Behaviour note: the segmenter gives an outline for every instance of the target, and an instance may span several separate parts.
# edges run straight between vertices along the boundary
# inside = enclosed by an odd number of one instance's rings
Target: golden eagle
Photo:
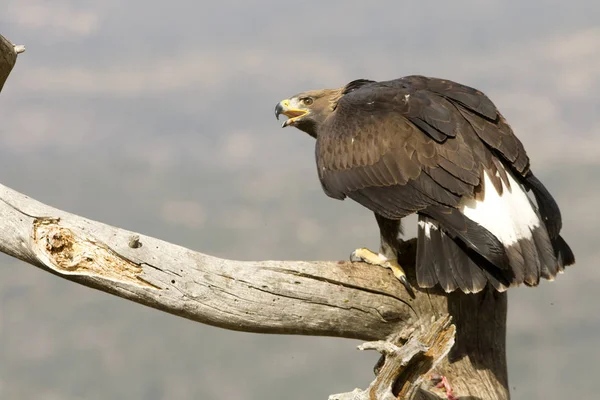
[[[522,144],[490,99],[480,91],[453,81],[421,76],[409,76],[389,81],[355,80],[341,88],[310,91],[298,94],[277,104],[274,114],[288,116],[282,127],[293,126],[316,138],[316,159],[319,179],[326,194],[335,199],[350,198],[374,212],[381,232],[381,246],[378,254],[364,248],[356,249],[351,256],[351,261],[363,261],[392,269],[396,277],[411,291],[404,272],[396,260],[402,218],[413,213],[418,214],[418,235],[416,274],[418,286],[428,288],[439,284],[447,293],[459,289],[466,293],[481,291],[488,282],[499,292],[518,284],[537,286],[541,277],[551,280],[568,265],[574,264],[574,254],[559,234],[562,227],[560,209],[550,193],[531,171],[528,157]],[[536,204],[527,194],[531,190]]]

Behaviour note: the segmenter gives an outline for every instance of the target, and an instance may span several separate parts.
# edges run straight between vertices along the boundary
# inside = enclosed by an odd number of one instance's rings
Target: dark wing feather
[[[449,191],[453,194],[457,196],[470,195],[473,191],[473,186],[458,179],[442,168],[436,167],[437,168],[432,168],[424,167],[423,172],[429,176],[432,180],[436,182],[445,189]]]
[[[494,104],[485,94],[478,90],[452,81],[434,78],[414,77],[406,77],[414,80],[418,80],[423,88],[441,96],[453,104],[460,113],[471,126],[479,138],[492,150],[496,152],[518,173],[525,175],[529,166],[529,160],[522,144],[504,118],[499,112]]]
[[[445,142],[448,137],[455,137],[457,133],[456,129],[459,125],[457,115],[449,102],[443,98],[438,96],[431,96],[431,93],[424,91],[415,91],[412,93],[401,94],[401,97],[396,96],[396,100],[407,105],[404,115],[409,121],[415,125],[422,131],[439,143]]]
[[[360,88],[371,83],[375,83],[375,81],[366,79],[357,79],[353,81],[352,81],[346,85],[345,86],[342,92],[342,96],[343,95],[350,93],[355,90]]]
[[[475,113],[479,116],[492,121],[497,120],[497,109],[491,100],[480,91],[470,87],[448,80],[433,78],[424,78],[425,88],[442,96],[455,103],[459,104]]]

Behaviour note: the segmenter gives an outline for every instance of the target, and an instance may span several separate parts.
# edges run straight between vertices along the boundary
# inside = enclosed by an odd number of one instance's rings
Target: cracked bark
[[[434,372],[445,376],[453,386],[455,395],[460,399],[508,399],[505,345],[506,317],[506,295],[489,290],[476,295],[445,294],[432,290],[416,290],[416,298],[411,298],[389,270],[358,263],[311,261],[236,261],[217,258],[156,239],[77,216],[48,206],[0,184],[0,251],[68,280],[198,322],[233,330],[252,332],[343,337],[372,341],[361,348],[378,350],[385,355],[377,369],[377,376],[367,390],[331,396],[332,399],[422,399],[439,398],[443,392],[432,387],[429,377]],[[0,35],[0,91],[22,50]],[[411,266],[414,262],[415,239],[401,244],[403,258],[400,262],[408,272],[411,283],[415,284]]]

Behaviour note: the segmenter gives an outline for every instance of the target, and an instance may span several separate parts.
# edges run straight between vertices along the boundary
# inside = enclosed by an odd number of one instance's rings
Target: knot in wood
[[[140,240],[140,236],[138,235],[132,235],[130,238],[129,242],[128,244],[130,248],[132,248],[136,249],[142,247],[142,244]]]
[[[72,242],[73,238],[69,231],[65,231],[60,228],[56,227],[51,229],[47,232],[46,241],[46,249],[50,252],[54,253],[56,252],[60,252],[64,250],[70,250],[72,247]]]
[[[39,218],[34,223],[34,229],[32,233],[33,242],[40,251],[36,255],[47,266],[58,273],[101,278],[124,283],[133,284],[137,286],[161,289],[142,279],[143,267],[109,248],[106,244],[82,230],[75,227],[71,228],[56,218]]]

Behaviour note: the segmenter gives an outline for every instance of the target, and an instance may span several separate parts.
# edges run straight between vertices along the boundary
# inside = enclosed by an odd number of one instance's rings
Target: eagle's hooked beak
[[[278,120],[280,115],[282,114],[288,117],[288,120],[284,121],[282,125],[282,129],[286,127],[293,124],[296,120],[308,113],[308,111],[294,107],[290,104],[290,100],[286,99],[278,103],[275,108],[275,115]]]

